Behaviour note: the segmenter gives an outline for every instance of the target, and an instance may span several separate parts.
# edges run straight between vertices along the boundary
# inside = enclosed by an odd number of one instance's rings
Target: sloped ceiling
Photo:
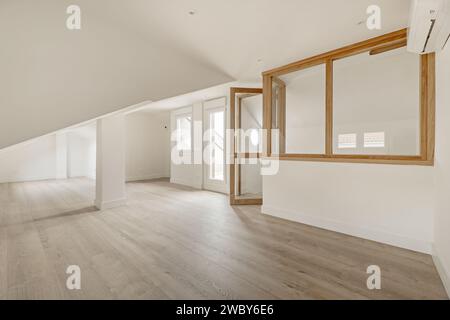
[[[148,100],[154,101],[227,82],[233,79],[219,69],[184,53],[178,51],[151,37],[144,37],[138,32],[116,24],[109,18],[96,11],[90,10],[88,4],[96,3],[100,7],[108,1],[76,1],[82,8],[82,29],[78,31],[69,31],[66,27],[66,8],[74,1],[54,0],[0,0],[0,149],[36,137]]]
[[[156,101],[235,80],[260,81],[260,72],[315,54],[406,27],[410,0],[225,0],[70,0],[0,0],[0,148],[66,127],[147,100]],[[65,28],[66,7],[77,3],[82,9],[82,31],[70,31]],[[365,20],[367,6],[378,4],[382,10],[382,30],[369,31],[361,22]]]
[[[100,9],[104,14],[115,19],[118,24],[125,25],[141,32],[150,37],[157,37],[184,52],[196,57],[217,67],[237,80],[248,81],[258,80],[262,71],[276,67],[316,54],[403,28],[407,26],[411,0],[186,0],[109,0],[107,5]],[[382,30],[368,30],[365,23],[368,16],[366,11],[369,5],[378,5],[381,9]],[[190,15],[188,11],[195,11],[195,15]]]

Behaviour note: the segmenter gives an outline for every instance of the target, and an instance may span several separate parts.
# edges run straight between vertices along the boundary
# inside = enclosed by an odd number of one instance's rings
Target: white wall
[[[0,150],[0,183],[55,179],[63,179],[69,177],[84,177],[95,178],[95,171],[96,167],[95,160],[95,126],[88,125],[65,132],[61,132],[31,140],[11,147]]]
[[[53,179],[56,179],[56,139],[54,135],[51,135],[9,148],[0,150],[0,183]]]
[[[434,226],[434,253],[435,261],[448,293],[450,297],[450,197],[450,129],[450,47],[448,44],[445,50],[437,55],[437,76],[436,125],[436,152],[435,173],[436,195],[436,212]]]
[[[126,181],[133,181],[144,180],[167,177],[170,177],[170,112],[156,113],[137,112],[126,116]]]
[[[96,179],[96,138],[95,134],[91,135],[83,135],[75,131],[67,133],[67,145],[68,149],[67,158],[68,164],[67,166],[69,178],[80,177],[88,177],[92,179]]]
[[[272,215],[352,235],[423,252],[430,253],[433,239],[433,167],[390,165],[310,162],[296,161],[281,161],[278,175],[263,177],[263,212]]]
[[[59,132],[55,134],[56,144],[56,179],[67,179],[68,175],[68,141],[66,132]]]

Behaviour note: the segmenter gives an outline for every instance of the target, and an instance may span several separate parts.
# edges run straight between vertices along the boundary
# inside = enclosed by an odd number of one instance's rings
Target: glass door
[[[204,158],[205,162],[204,169],[204,188],[213,191],[227,193],[226,180],[225,147],[226,112],[225,99],[217,99],[204,104],[204,128],[205,150]]]

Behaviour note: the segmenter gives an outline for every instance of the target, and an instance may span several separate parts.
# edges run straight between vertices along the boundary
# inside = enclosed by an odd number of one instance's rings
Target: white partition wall
[[[125,181],[125,120],[124,115],[116,115],[97,120],[97,160],[96,183],[96,197],[95,204],[100,210],[120,206],[126,204]]]

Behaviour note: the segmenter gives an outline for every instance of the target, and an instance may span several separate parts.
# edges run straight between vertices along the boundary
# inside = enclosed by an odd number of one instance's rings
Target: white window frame
[[[180,114],[182,115],[177,115],[175,118],[175,125],[177,132],[176,146],[178,151],[189,152],[193,151],[192,150],[193,139],[192,135],[193,129],[193,119],[192,114]],[[184,148],[184,146],[183,145],[180,149],[180,140],[179,142],[178,136],[181,132],[178,126],[178,121],[181,119],[187,119],[185,118],[190,118],[190,135],[189,148]]]

